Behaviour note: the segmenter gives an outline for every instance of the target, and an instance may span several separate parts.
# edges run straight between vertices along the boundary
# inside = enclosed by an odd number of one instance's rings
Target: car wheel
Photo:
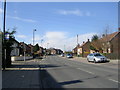
[[[94,63],[96,63],[96,60],[94,58]]]

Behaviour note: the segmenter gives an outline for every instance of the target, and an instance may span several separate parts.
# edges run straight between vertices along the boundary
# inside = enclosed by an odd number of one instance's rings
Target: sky
[[[103,32],[104,34],[105,29],[109,27],[109,33],[111,33],[117,31],[118,25],[118,3],[116,2],[8,2],[7,5],[6,24],[6,29],[10,29],[11,30],[15,27],[16,27],[17,34],[16,32],[15,37],[19,42],[26,42],[28,45],[29,43],[33,44],[33,30],[36,29],[35,36],[35,44],[37,43],[41,46],[51,48],[49,47],[59,48],[63,50],[71,50],[76,46],[77,42],[77,34],[79,35],[78,39],[80,46],[84,40],[85,41],[86,41],[96,34],[100,36]],[[0,27],[2,31],[3,9],[3,3],[0,3],[0,17],[2,18],[0,22]]]

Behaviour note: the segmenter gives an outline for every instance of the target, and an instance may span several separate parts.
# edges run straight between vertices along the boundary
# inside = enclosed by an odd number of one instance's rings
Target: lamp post
[[[35,33],[36,29],[34,29],[33,32],[33,47],[34,45],[34,41]]]
[[[36,28],[35,30],[34,28],[33,33],[33,59],[34,57],[34,40]]]
[[[5,41],[5,34],[6,30],[5,32],[5,27],[6,21],[5,23],[6,19],[6,0],[4,0],[4,13],[3,26],[3,70],[5,70],[6,64],[6,49],[5,44],[6,46]]]

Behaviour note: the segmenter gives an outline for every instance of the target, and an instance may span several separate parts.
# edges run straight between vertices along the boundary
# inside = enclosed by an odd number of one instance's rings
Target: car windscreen
[[[103,56],[100,54],[94,54],[94,56]]]

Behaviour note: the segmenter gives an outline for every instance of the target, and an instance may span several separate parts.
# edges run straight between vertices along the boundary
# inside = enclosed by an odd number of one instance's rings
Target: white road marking
[[[78,69],[85,72],[89,73],[94,75],[95,73],[85,70],[84,70],[80,68],[76,68]]]
[[[120,83],[119,81],[112,79],[108,79],[111,81],[118,83]]]
[[[39,70],[39,68],[35,67],[37,68],[6,68],[6,70]]]

